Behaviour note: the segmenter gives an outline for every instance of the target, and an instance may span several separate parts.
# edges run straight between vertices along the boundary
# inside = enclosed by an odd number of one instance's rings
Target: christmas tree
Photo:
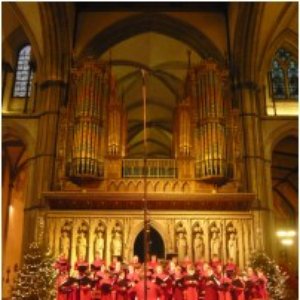
[[[29,247],[28,253],[25,254],[23,267],[21,268],[15,281],[14,287],[12,293],[12,300],[48,300],[55,298],[55,289],[54,285],[55,283],[56,273],[53,267],[53,259],[44,253],[37,243],[32,243]]]
[[[277,264],[272,260],[262,251],[255,251],[251,254],[250,259],[249,266],[253,268],[253,270],[260,269],[263,271],[268,280],[267,286],[270,297],[275,300],[287,299],[287,289],[286,282],[288,278],[285,272],[283,272]]]

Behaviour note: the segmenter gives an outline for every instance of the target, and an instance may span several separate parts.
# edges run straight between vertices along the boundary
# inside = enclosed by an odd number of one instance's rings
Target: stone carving
[[[199,225],[199,223],[196,223],[193,229],[193,247],[194,257],[194,261],[198,261],[203,258],[204,252],[204,247],[203,232]]]
[[[214,223],[210,230],[211,234],[210,247],[211,258],[214,256],[212,255],[217,255],[220,259],[221,241],[219,234],[219,230]]]
[[[112,232],[112,238],[111,245],[112,255],[113,257],[116,256],[122,257],[123,244],[122,239],[122,228],[118,222],[116,222],[116,224],[113,229]]]
[[[227,229],[227,235],[229,236],[227,244],[227,251],[229,258],[231,258],[235,264],[236,262],[237,264],[237,247],[238,249],[237,242],[236,230],[231,224]]]
[[[177,240],[176,243],[177,247],[178,259],[179,262],[183,261],[187,254],[187,246],[186,231],[181,222],[179,225],[176,231]]]
[[[95,258],[97,252],[100,258],[100,259],[104,259],[105,247],[105,241],[104,237],[105,229],[103,225],[102,224],[98,226],[95,231],[96,234],[94,244],[94,256]]]
[[[65,229],[63,232],[62,230],[60,241],[60,253],[64,253],[64,254],[67,260],[69,258],[70,250],[70,238],[68,233]]]
[[[77,256],[80,258],[86,259],[87,249],[87,239],[84,231],[80,231],[77,240]]]

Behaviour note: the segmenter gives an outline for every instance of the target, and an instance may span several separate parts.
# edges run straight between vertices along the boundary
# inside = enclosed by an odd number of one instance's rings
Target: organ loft
[[[295,272],[297,264],[297,235],[284,244],[276,232],[296,232],[298,225],[298,50],[298,3],[241,3],[237,2],[176,4],[160,3],[83,3],[35,3],[11,2],[2,4],[2,170],[2,218],[4,295],[8,298],[15,271],[21,266],[23,254],[30,242],[35,241],[56,257],[64,252],[72,267],[79,256],[91,264],[97,255],[109,263],[117,256],[128,262],[135,255],[145,261],[144,231],[147,227],[148,255],[155,254],[162,261],[175,254],[180,261],[188,257],[193,261],[204,259],[208,261],[217,254],[223,262],[231,258],[241,268],[245,268],[253,250],[260,249]]]

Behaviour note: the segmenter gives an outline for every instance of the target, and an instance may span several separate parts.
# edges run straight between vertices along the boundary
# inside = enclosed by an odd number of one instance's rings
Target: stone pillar
[[[238,86],[237,94],[240,99],[240,108],[244,147],[244,154],[245,180],[244,184],[247,192],[252,192],[256,194],[257,198],[254,204],[254,214],[256,226],[255,229],[261,232],[254,232],[256,240],[256,247],[262,248],[266,248],[265,250],[270,253],[271,249],[271,243],[266,243],[267,239],[267,235],[263,234],[263,218],[259,211],[262,209],[266,210],[270,210],[270,195],[267,191],[270,182],[266,176],[265,172],[266,168],[265,160],[263,152],[262,135],[261,124],[257,102],[257,86],[252,82],[248,82],[242,83]],[[257,238],[261,238],[261,241],[258,241]]]

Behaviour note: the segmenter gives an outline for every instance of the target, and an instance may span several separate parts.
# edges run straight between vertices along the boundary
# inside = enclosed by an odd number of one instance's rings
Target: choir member
[[[187,269],[187,273],[184,278],[184,284],[185,288],[186,298],[190,300],[198,300],[198,282],[199,278],[195,271],[195,270],[194,266],[190,265],[188,265]]]
[[[94,261],[91,265],[91,270],[94,271],[100,271],[101,266],[106,264],[104,260],[100,258],[100,256],[99,252],[96,252]]]
[[[247,270],[247,276],[244,277],[245,283],[245,299],[248,300],[259,299],[259,293],[257,283],[257,276],[254,271],[251,267],[248,267]]]
[[[172,294],[172,283],[171,279],[169,275],[163,272],[163,269],[161,265],[159,265],[156,267],[156,271],[154,275],[156,284],[160,287],[161,291],[161,299],[159,300],[171,300]]]
[[[84,260],[83,256],[79,256],[76,262],[75,261],[74,270],[78,271],[79,275],[81,276],[87,271],[88,271],[89,264]]]
[[[229,258],[227,261],[226,265],[225,266],[225,270],[228,277],[231,278],[233,273],[234,273],[238,272],[237,267],[232,258]]]
[[[128,267],[128,271],[127,278],[129,282],[130,287],[134,287],[138,282],[139,280],[139,276],[137,272],[138,269],[135,269],[134,265],[130,264]],[[128,295],[129,293],[129,298],[130,300],[134,300],[135,299],[135,295],[132,289],[130,289]]]
[[[68,297],[69,295],[72,291],[71,287],[69,283],[69,276],[67,272],[61,272],[58,276],[56,280],[57,288],[57,295],[56,300],[68,300]]]
[[[124,270],[120,272],[117,281],[115,282],[116,296],[116,300],[127,300],[129,299],[130,287],[130,283],[128,279],[126,277],[126,271]]]
[[[70,270],[70,265],[64,253],[61,253],[61,254],[56,262],[55,261],[54,267],[59,273],[63,273],[71,271]]]
[[[155,270],[158,264],[157,257],[156,255],[151,255],[151,259],[148,263],[147,265],[148,269],[150,269]]]
[[[101,281],[100,282],[99,286],[101,293],[101,300],[110,300],[114,299],[112,298],[113,280],[111,279],[109,271],[105,270],[103,273],[103,277]]]
[[[263,300],[267,300],[269,299],[267,289],[267,279],[262,270],[261,269],[257,269],[257,284],[259,296],[259,298]]]
[[[145,277],[143,272],[140,273],[140,278],[139,282],[135,285],[133,289],[136,295],[136,299],[139,300],[157,300],[157,298],[159,298],[161,294],[158,286],[151,280],[152,276],[152,273],[148,271],[147,273],[147,277],[145,279]],[[147,299],[145,299],[145,291],[144,289],[146,285],[147,291]],[[146,283],[145,282],[146,279]]]
[[[228,278],[226,273],[222,273],[220,279],[220,285],[218,289],[218,299],[221,300],[232,300],[231,291],[232,286],[231,285],[232,280],[229,277]]]
[[[222,265],[222,263],[217,254],[213,254],[212,257],[211,262],[210,264],[214,272],[216,271],[218,266],[221,265]]]
[[[134,268],[137,269],[141,268],[141,263],[139,261],[139,257],[136,255],[134,255],[131,262],[130,261],[130,265],[133,265]]]
[[[239,276],[235,273],[233,273],[232,276],[232,300],[245,300],[245,296],[244,292],[245,288],[245,283],[242,278],[242,276]]]
[[[176,266],[175,271],[173,277],[173,299],[176,300],[184,300],[184,278],[182,274],[181,268],[180,266]]]
[[[92,280],[88,277],[86,273],[80,273],[79,276],[78,280],[79,286],[79,299],[82,300],[91,300],[91,296]]]
[[[218,288],[220,284],[220,283],[214,273],[212,267],[209,266],[207,269],[205,280],[205,296],[204,300],[217,300],[218,298]]]
[[[183,261],[181,262],[181,266],[184,273],[187,274],[188,267],[192,265],[192,262],[188,256],[185,256]]]

